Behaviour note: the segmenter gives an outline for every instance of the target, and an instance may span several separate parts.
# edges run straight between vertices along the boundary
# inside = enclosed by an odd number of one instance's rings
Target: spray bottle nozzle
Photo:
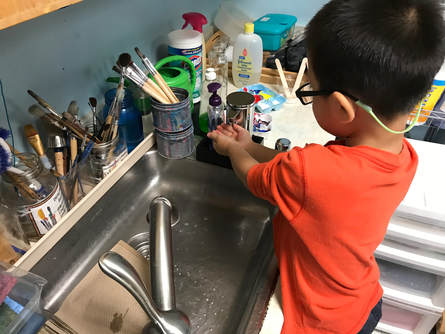
[[[221,84],[217,82],[212,82],[214,83],[211,83],[207,86],[209,93],[213,93],[212,94],[209,99],[209,105],[214,106],[219,106],[222,104],[222,100],[220,96],[217,93],[218,89],[221,88]]]
[[[192,29],[202,33],[202,26],[208,23],[206,18],[203,14],[195,12],[187,12],[189,13],[184,13],[182,16],[185,21],[184,26],[183,24],[182,29],[185,29],[188,25],[189,24],[194,28]]]

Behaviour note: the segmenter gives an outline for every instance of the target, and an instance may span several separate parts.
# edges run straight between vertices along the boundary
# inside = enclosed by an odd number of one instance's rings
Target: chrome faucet
[[[152,321],[144,327],[143,334],[190,334],[190,322],[187,316],[182,312],[176,309],[173,273],[172,238],[171,226],[173,207],[170,201],[164,197],[157,197],[151,202],[148,217],[150,224],[150,262],[152,295],[148,293],[142,281],[134,268],[123,257],[116,253],[111,251],[103,254],[99,260],[99,266],[104,273],[116,281],[129,291],[145,311]]]

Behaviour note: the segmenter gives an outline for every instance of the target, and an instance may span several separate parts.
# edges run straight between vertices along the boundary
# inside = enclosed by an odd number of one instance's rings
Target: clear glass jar
[[[3,175],[2,173],[0,191],[0,202],[8,208],[16,212],[18,219],[28,241],[36,241],[49,231],[52,227],[60,221],[62,217],[68,210],[68,205],[56,177],[43,167],[37,155],[30,153],[16,154],[16,168],[22,172],[18,174],[6,171]]]
[[[217,42],[216,42],[212,49],[209,53],[209,67],[215,68],[216,76],[216,81],[220,83],[221,87],[218,95],[220,95],[222,100],[225,101],[227,96],[228,84],[228,62],[225,53],[227,46],[227,40],[222,40]]]
[[[2,204],[0,204],[0,261],[13,265],[19,258],[22,255],[31,247],[22,229],[15,211],[8,208]]]
[[[125,142],[119,139],[119,134],[115,138],[110,141],[104,143],[96,144],[95,143],[89,156],[89,177],[91,181],[97,184],[115,168],[119,162],[125,158],[128,154],[127,149]]]

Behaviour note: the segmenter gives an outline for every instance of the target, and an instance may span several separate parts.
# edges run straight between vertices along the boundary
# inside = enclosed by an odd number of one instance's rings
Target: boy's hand
[[[218,132],[219,131],[226,136],[233,138],[242,148],[247,149],[250,144],[253,143],[250,134],[247,130],[240,126],[236,124],[230,125],[226,124],[222,124],[217,127]]]
[[[238,145],[234,138],[234,136],[230,133],[225,130],[220,130],[218,129],[208,133],[207,136],[209,138],[213,141],[213,146],[217,153],[221,155],[228,156],[229,156],[229,150],[232,145]]]

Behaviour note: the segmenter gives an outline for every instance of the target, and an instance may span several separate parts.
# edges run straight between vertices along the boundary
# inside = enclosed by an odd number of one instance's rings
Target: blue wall
[[[31,151],[23,135],[23,124],[35,123],[35,118],[28,113],[29,106],[36,102],[25,92],[29,89],[33,90],[54,106],[59,113],[65,111],[71,99],[77,101],[82,113],[88,112],[88,96],[95,96],[102,99],[103,93],[110,85],[103,82],[105,78],[115,74],[111,69],[120,53],[129,52],[137,58],[132,49],[137,46],[152,59],[158,59],[166,55],[166,36],[169,31],[180,28],[182,24],[182,13],[189,11],[198,11],[204,13],[210,20],[214,15],[220,1],[196,0],[133,0],[129,1],[115,0],[84,0],[83,2],[0,31],[0,78],[3,83],[17,149]],[[0,127],[7,127],[3,103],[0,103]]]
[[[166,54],[166,36],[169,31],[180,28],[182,24],[181,13],[188,11],[198,11],[203,13],[211,20],[214,16],[221,0],[133,0],[129,1],[115,0],[84,0],[83,2],[0,31],[0,78],[3,83],[17,148],[21,150],[31,150],[23,135],[23,124],[35,123],[35,118],[28,113],[28,107],[35,102],[25,91],[31,89],[48,101],[60,113],[65,111],[71,99],[77,101],[82,114],[90,111],[87,104],[89,96],[95,96],[102,102],[103,92],[110,87],[103,80],[114,73],[111,69],[120,53],[129,52],[134,55],[133,49],[136,45],[153,60],[161,58]],[[305,24],[326,1],[279,0],[274,2],[263,0],[241,0],[236,3],[253,17],[258,17],[269,12],[289,13],[298,16],[300,24]],[[0,102],[0,127],[7,127],[3,104]]]

